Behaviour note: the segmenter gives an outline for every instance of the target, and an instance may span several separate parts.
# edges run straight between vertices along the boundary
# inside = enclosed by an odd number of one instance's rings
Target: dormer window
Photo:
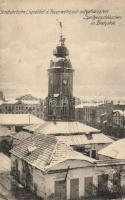
[[[30,146],[28,147],[27,148],[28,152],[27,155],[29,155],[38,148],[35,146]]]

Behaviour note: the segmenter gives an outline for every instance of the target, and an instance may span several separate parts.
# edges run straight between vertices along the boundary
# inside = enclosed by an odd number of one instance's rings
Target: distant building
[[[112,126],[114,127],[118,126],[116,127],[124,127],[125,125],[125,111],[119,110],[113,110],[112,119]]]
[[[38,101],[39,99],[35,97],[30,94],[26,94],[26,95],[21,96],[17,98],[17,100],[21,100],[30,101]]]
[[[41,122],[41,119],[40,119],[36,117],[31,114],[0,114],[0,125],[5,127],[9,128],[12,132],[21,130],[22,128],[23,127],[27,125],[33,124],[37,124]]]
[[[113,109],[116,110],[125,110],[125,101],[114,101],[113,104]]]
[[[41,100],[34,97],[30,95],[27,95],[23,96],[15,100],[6,100],[1,103],[0,108],[0,113],[13,114],[25,114],[30,113],[40,118],[44,117],[43,116],[43,109],[42,102]]]
[[[104,123],[109,123],[109,117],[111,118],[112,113],[113,109],[113,104],[112,102],[98,103],[93,103],[89,102],[91,103],[83,103],[79,105],[76,106],[75,110],[76,116],[76,120],[77,120],[90,125],[99,127],[103,126]]]

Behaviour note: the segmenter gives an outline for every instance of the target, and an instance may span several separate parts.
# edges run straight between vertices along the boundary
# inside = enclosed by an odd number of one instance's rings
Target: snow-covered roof
[[[51,121],[43,121],[42,119],[42,122],[40,124],[28,126],[26,127],[24,127],[24,129],[29,131],[32,132],[42,133],[46,134],[59,135],[78,134],[83,133],[87,134],[92,133],[98,133],[101,131],[97,129],[84,124],[76,121],[68,122],[69,121],[64,122],[66,121],[59,121],[55,122]]]
[[[28,132],[25,131],[21,131],[17,133],[12,135],[13,138],[17,140],[22,141],[32,136],[32,134]]]
[[[113,110],[113,113],[119,112],[118,113],[123,116],[124,115],[125,117],[125,110]]]
[[[90,107],[96,107],[100,105],[102,105],[102,103],[82,103],[80,104],[75,106],[75,108],[79,108]]]
[[[20,144],[15,146],[10,152],[14,155],[23,160],[24,160],[31,165],[43,171],[45,171],[49,169],[49,167],[56,165],[56,164],[70,159],[73,160],[79,160],[86,161],[90,163],[94,163],[96,160],[84,155],[81,153],[74,150],[63,141],[58,141],[58,139],[53,135],[52,135],[37,134],[30,137],[26,140],[22,141]],[[29,153],[29,149],[30,147],[31,151]]]
[[[80,145],[95,144],[105,144],[112,143],[113,141],[112,139],[102,133],[96,133],[98,134],[94,133],[96,134],[93,133],[91,138],[89,140],[88,138],[85,134],[81,135],[77,135],[63,136],[57,136],[58,140],[61,140],[65,142],[66,144],[74,146],[77,145],[77,146]]]
[[[41,122],[41,119],[40,119],[35,116],[31,114],[0,114],[0,125],[24,125],[33,124],[37,124]]]
[[[98,154],[104,155],[104,156],[116,159],[125,159],[125,138],[123,139],[121,139],[113,143],[99,151]]]
[[[27,104],[40,104],[40,101],[38,100],[19,100],[11,99],[13,100],[8,100],[3,102],[2,104],[16,104],[20,103]]]

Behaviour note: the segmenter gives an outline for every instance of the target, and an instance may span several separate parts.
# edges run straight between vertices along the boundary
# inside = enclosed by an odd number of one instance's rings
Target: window
[[[115,192],[119,192],[121,187],[121,185],[120,174],[118,173],[114,173],[113,176],[113,191]]]
[[[91,157],[96,159],[96,150],[92,150],[92,152]]]
[[[85,177],[85,196],[88,197],[93,195],[93,177]]]
[[[99,175],[98,178],[98,193],[99,195],[106,194],[107,194],[108,190],[108,174],[101,174],[103,175]]]
[[[66,181],[55,181],[55,200],[66,200]]]
[[[79,199],[79,179],[78,178],[76,179],[71,179],[70,182],[70,199],[75,200]]]

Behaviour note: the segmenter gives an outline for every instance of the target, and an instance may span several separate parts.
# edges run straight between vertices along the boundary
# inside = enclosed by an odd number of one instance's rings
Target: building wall
[[[107,114],[107,116],[105,120],[109,121],[108,119],[111,114],[113,110],[113,103],[111,102],[109,103],[105,103],[98,105],[95,104],[95,106],[84,106],[84,105],[83,103],[83,107],[76,107],[75,112],[76,116],[76,120],[80,121],[89,125],[95,126],[97,127],[103,123],[102,119],[102,115],[105,114]]]
[[[114,123],[111,125],[116,126],[123,127],[124,123],[125,125],[125,121],[124,117],[125,119],[123,112],[122,115],[117,111],[118,112],[114,112],[113,115],[112,122]]]
[[[102,186],[99,184],[98,186],[98,180],[100,175],[104,175],[108,177],[108,179],[107,184],[108,188],[112,189],[112,179],[114,171],[114,166],[111,166],[110,164],[102,166],[97,166],[87,161],[73,160],[68,160],[64,162],[60,162],[60,163],[51,167],[51,169],[50,173],[43,174],[42,171],[35,168],[31,166],[29,166],[30,172],[32,176],[32,179],[27,183],[28,179],[25,179],[26,175],[26,171],[23,170],[23,162],[19,159],[12,155],[11,159],[12,163],[12,170],[14,167],[16,159],[18,162],[18,167],[17,172],[14,174],[18,176],[17,180],[25,186],[29,186],[31,190],[37,194],[37,196],[39,196],[46,200],[50,200],[51,199],[55,200],[55,185],[57,181],[62,181],[65,183],[66,187],[66,196],[68,200],[70,199],[71,191],[71,184],[72,180],[78,180],[78,184],[76,186],[78,190],[78,198],[84,197],[84,196],[88,195],[92,196],[97,194],[98,188],[103,186],[103,181],[101,182]],[[92,190],[89,191],[89,193],[86,193],[86,181],[87,179],[92,180]],[[62,189],[63,191],[63,187],[59,189],[61,190]],[[62,200],[61,198],[57,200]]]
[[[4,102],[1,106],[0,104],[0,113],[11,114],[9,113],[18,114],[23,114],[30,113],[40,118],[42,118],[43,114],[43,111],[42,104],[38,103],[39,104],[31,104],[27,102],[28,103],[23,103],[20,101],[19,101],[15,103],[8,103]]]
[[[70,199],[70,198],[71,180],[76,179],[78,179],[79,183],[78,188],[79,198],[84,197],[86,196],[85,189],[85,179],[91,177],[93,182],[93,191],[91,195],[90,193],[90,197],[92,194],[92,196],[97,194],[98,186],[99,188],[98,181],[98,177],[101,175],[107,175],[108,177],[108,182],[107,184],[109,189],[112,191],[113,183],[112,184],[113,171],[113,167],[111,166],[101,167],[95,168],[97,167],[89,166],[91,167],[80,168],[69,170],[68,173],[66,181],[66,195],[68,200]],[[47,175],[46,180],[46,184],[47,188],[46,189],[48,199],[49,197],[53,197],[55,192],[55,181],[61,181],[65,180],[66,172],[51,174]],[[48,183],[52,182],[51,183],[51,184]],[[103,181],[102,184],[103,186]],[[124,184],[125,186],[125,181]]]

